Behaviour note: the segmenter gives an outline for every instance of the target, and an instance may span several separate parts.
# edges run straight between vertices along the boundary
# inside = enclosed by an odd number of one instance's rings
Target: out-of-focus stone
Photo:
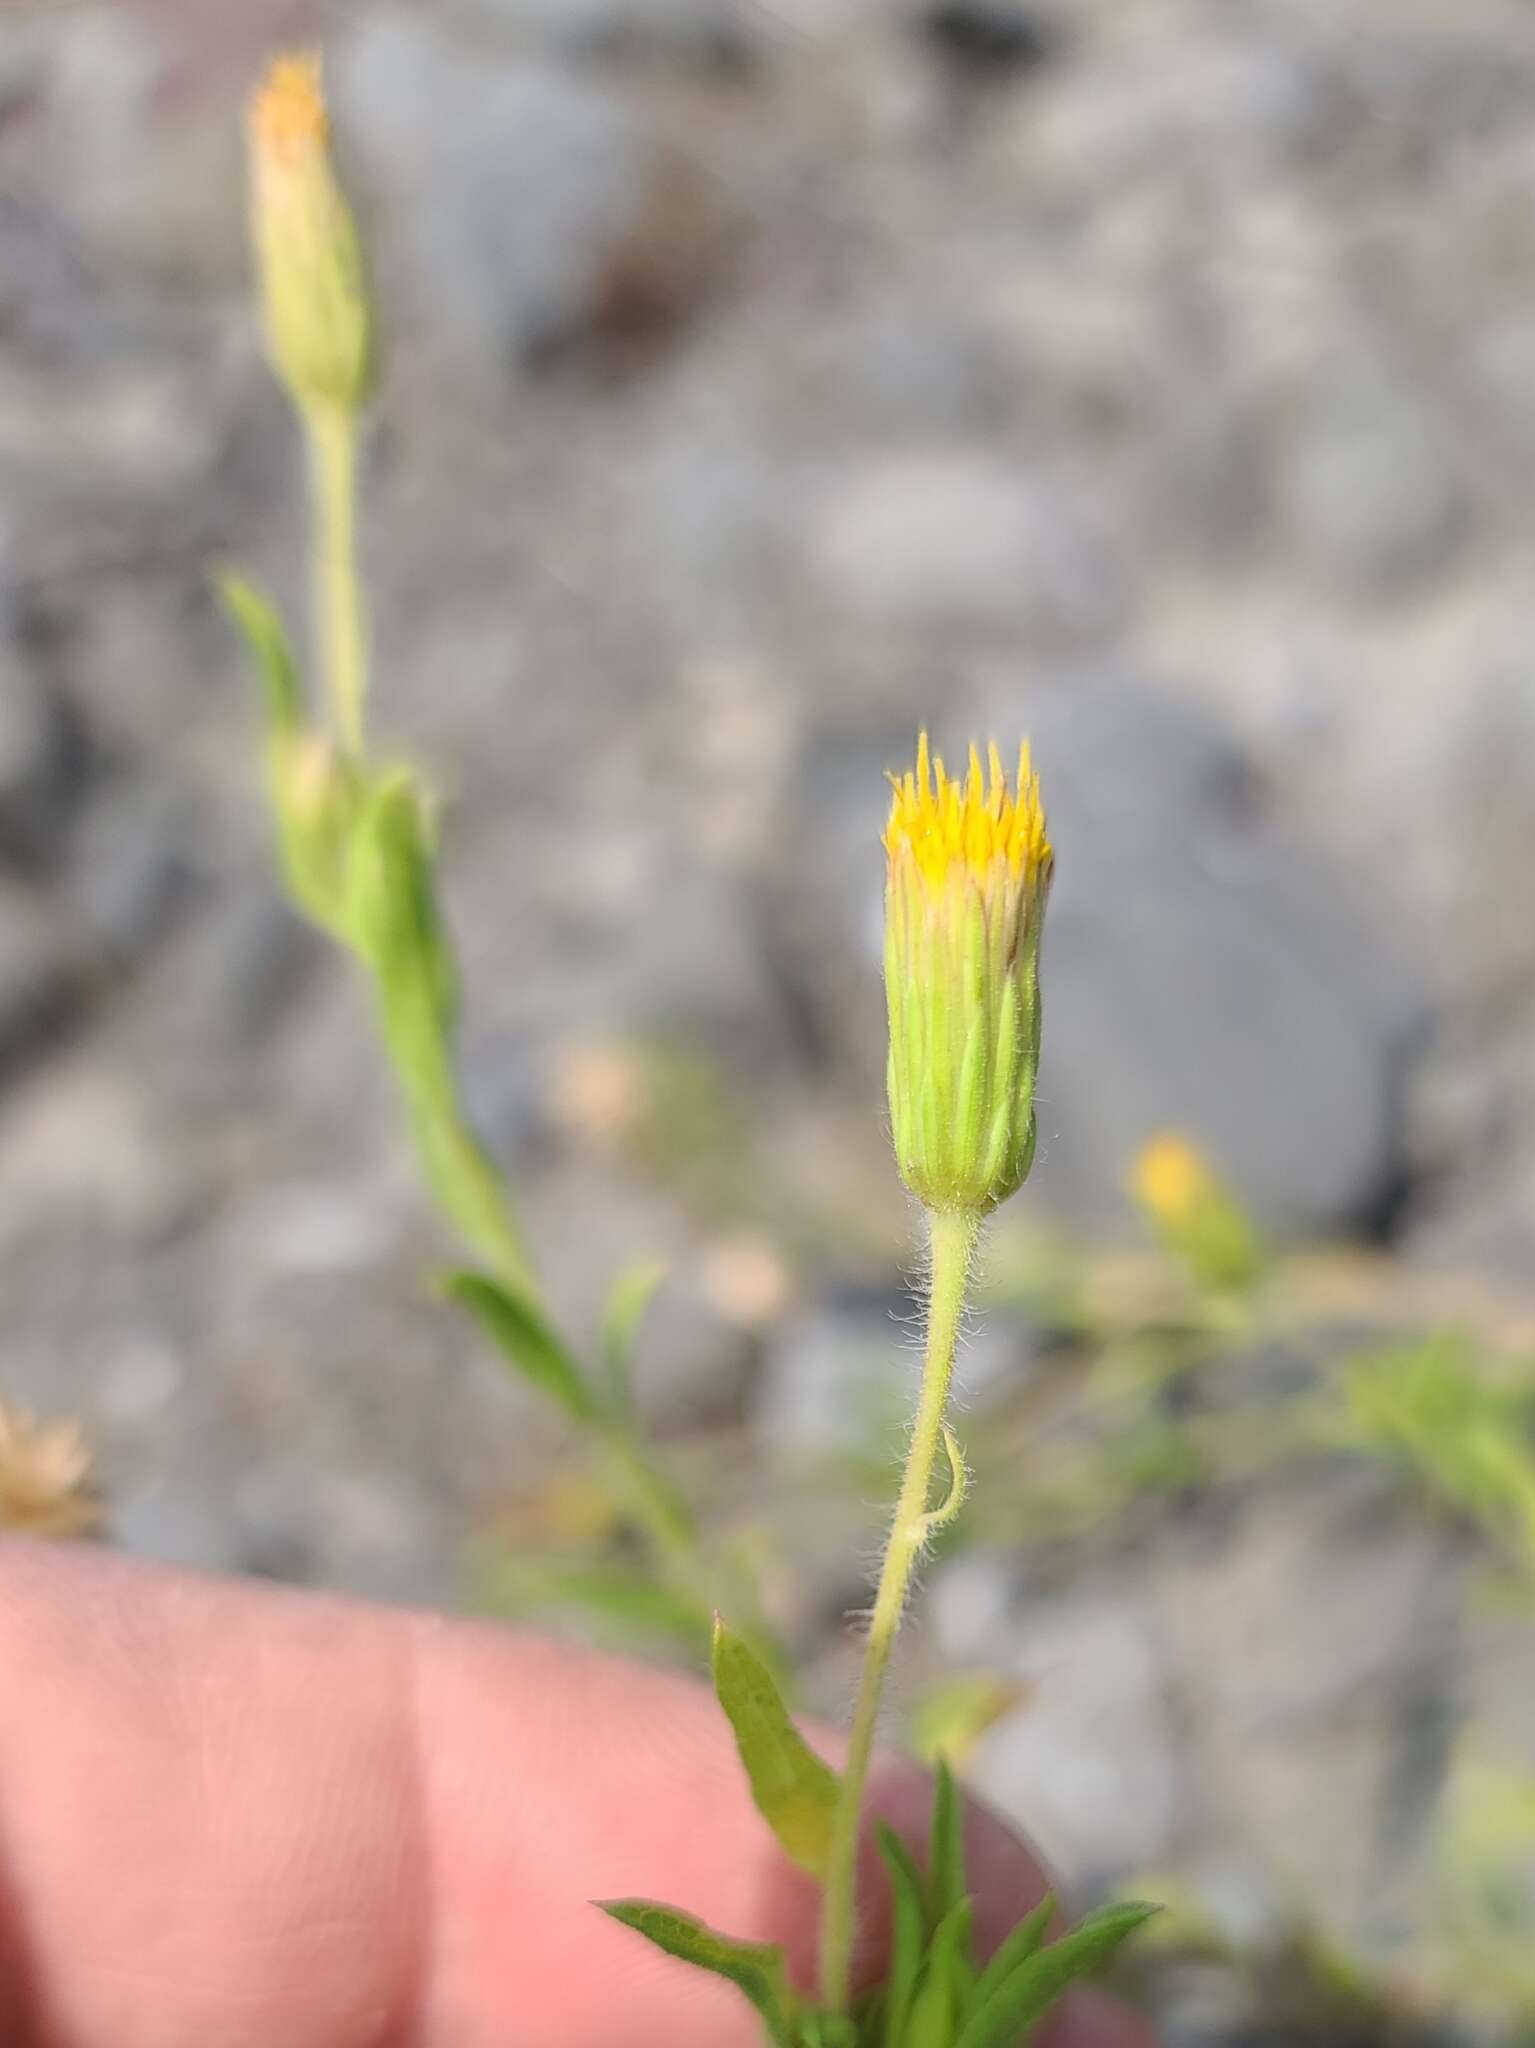
[[[334,92],[343,124],[387,205],[380,227],[386,235],[401,233],[414,296],[431,323],[495,367],[533,363],[562,343],[597,330],[622,331],[669,319],[691,306],[721,248],[719,194],[679,149],[656,138],[614,92],[556,65],[534,59],[497,61],[454,45],[420,20],[387,14],[364,20],[336,53]]]
[[[826,1457],[895,1455],[911,1413],[920,1372],[920,1347],[915,1336],[916,1305],[911,1298],[874,1292],[820,1305],[787,1322],[768,1345],[756,1407],[757,1421],[771,1441],[788,1452]],[[962,1347],[956,1367],[956,1397],[962,1411],[1015,1379],[1028,1357],[1027,1339],[1016,1325],[999,1316],[985,1320]]]
[[[0,857],[10,866],[30,873],[50,867],[59,860],[87,787],[90,755],[83,725],[71,702],[52,686],[19,637],[0,644]]]
[[[146,786],[126,783],[101,794],[86,810],[72,839],[64,892],[93,939],[116,966],[129,966],[165,935],[188,900],[194,884],[190,821],[173,799]]]
[[[870,458],[827,492],[809,535],[812,565],[832,601],[869,625],[913,629],[1026,630],[1069,639],[1092,638],[1114,625],[1122,605],[1120,578],[1102,542],[1064,494],[986,455],[957,449]]]
[[[537,39],[548,46],[570,54],[663,59],[712,69],[743,64],[758,54],[774,26],[767,12],[738,0],[468,0],[472,11],[491,23]]]
[[[970,1768],[970,1780],[983,1798],[1029,1833],[1047,1863],[1071,1886],[1092,1889],[1156,1862],[1169,1851],[1185,1815],[1186,1788],[1168,1669],[1141,1603],[1123,1593],[1086,1593],[1028,1603],[1028,1624],[1008,1658],[1007,1669],[1029,1687],[1026,1703],[981,1739]]]
[[[79,1013],[86,996],[86,964],[77,936],[64,930],[44,895],[28,883],[0,881],[0,1077],[33,1053]]]
[[[1404,1170],[1404,1094],[1429,1022],[1425,998],[1380,936],[1347,904],[1319,856],[1277,842],[1245,799],[1243,759],[1220,726],[1197,711],[1110,683],[1043,697],[1018,723],[1031,730],[1059,861],[1043,949],[1044,1050],[1039,1091],[1040,1155],[1033,1186],[1042,1199],[1081,1219],[1121,1215],[1123,1179],[1131,1157],[1154,1132],[1177,1127],[1202,1144],[1265,1225],[1281,1233],[1322,1234],[1340,1227],[1378,1228],[1389,1214]]]
[[[1467,508],[1447,434],[1420,394],[1367,361],[1346,358],[1321,365],[1297,396],[1277,468],[1281,505],[1292,543],[1326,575],[1344,585],[1376,592],[1416,580],[1442,567],[1464,528]]]
[[[14,1101],[5,1120],[0,1151],[0,1237],[21,1238],[40,1223],[52,1222],[68,1229],[107,1228],[132,1241],[154,1238],[181,1217],[187,1194],[187,1154],[163,1141],[143,1090],[131,1080],[93,1063],[78,1060],[51,1068]]]
[[[917,12],[918,27],[940,55],[975,72],[1015,75],[1040,65],[1053,51],[1057,38],[1053,26],[1035,6],[1022,4],[1022,0],[929,0]]]

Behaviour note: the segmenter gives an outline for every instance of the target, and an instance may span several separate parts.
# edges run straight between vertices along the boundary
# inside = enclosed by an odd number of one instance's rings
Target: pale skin
[[[802,1982],[814,1974],[816,1895],[782,1860],[749,1803],[727,1733],[709,1695],[688,1681],[495,1629],[153,1570],[89,1551],[0,1540],[0,2041],[13,2048],[602,2048],[758,2048],[752,2018],[729,1991],[677,1965],[592,1910],[592,1898],[646,1894],[698,1912],[736,1936],[786,1942]],[[1025,1847],[978,1811],[968,1831],[981,1924],[993,1942],[1041,1893],[1042,1877]],[[1155,2048],[1144,2026],[1094,1991],[1064,2007],[1048,2048]],[[927,1787],[895,1765],[876,1778],[875,1805],[915,1838],[924,1819]],[[867,1919],[877,1949],[880,1909],[872,1889]]]

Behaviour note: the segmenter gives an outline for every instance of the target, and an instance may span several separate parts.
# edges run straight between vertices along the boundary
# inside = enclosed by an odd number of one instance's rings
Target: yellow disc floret
[[[892,779],[893,801],[883,843],[892,859],[909,852],[925,881],[936,889],[960,868],[984,883],[1000,861],[1013,879],[1048,874],[1052,859],[1037,775],[1033,770],[1027,741],[1021,742],[1016,783],[1010,787],[996,743],[990,744],[984,772],[978,748],[970,746],[968,771],[962,778],[948,776],[942,757],[931,757],[926,732],[920,736],[915,769]]]

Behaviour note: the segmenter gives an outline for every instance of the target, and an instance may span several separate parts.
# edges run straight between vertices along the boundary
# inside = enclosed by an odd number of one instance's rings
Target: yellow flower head
[[[894,797],[883,843],[892,861],[910,856],[928,887],[939,889],[961,868],[980,886],[994,885],[999,861],[1011,880],[1037,884],[1042,876],[1047,881],[1053,857],[1027,740],[1020,744],[1016,787],[1009,786],[996,743],[990,744],[985,772],[976,746],[970,748],[967,775],[950,778],[941,757],[930,758],[928,735],[921,733],[915,769],[891,780]]]
[[[354,410],[365,400],[372,381],[372,317],[355,221],[335,174],[319,56],[295,52],[275,58],[251,102],[249,120],[252,234],[257,256],[270,361],[300,407]]]
[[[950,777],[941,759],[931,756],[924,732],[913,770],[891,779],[893,795],[887,828],[886,979],[890,1026],[889,1097],[898,1164],[908,1185],[930,1208],[985,1213],[1017,1189],[1028,1172],[1034,1149],[1033,1093],[1039,1046],[1038,946],[1054,859],[1027,745],[1021,746],[1016,783],[1010,785],[993,744],[985,767],[973,746],[964,777]]]

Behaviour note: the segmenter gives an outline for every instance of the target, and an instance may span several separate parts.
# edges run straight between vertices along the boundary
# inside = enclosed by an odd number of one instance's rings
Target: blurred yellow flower
[[[253,100],[251,118],[259,148],[269,158],[291,164],[301,160],[306,152],[329,148],[329,123],[323,95],[321,58],[314,52],[289,52],[274,58]]]
[[[884,839],[887,861],[885,968],[890,1031],[889,1097],[897,1161],[908,1186],[933,1210],[985,1213],[1017,1189],[1027,1174],[1034,1150],[1033,1094],[1039,1047],[1038,947],[1054,856],[1027,745],[1021,745],[1016,782],[1010,786],[994,744],[985,767],[973,746],[964,777],[951,777],[922,734],[914,770],[892,779],[892,804]]]
[[[78,1423],[72,1420],[39,1426],[30,1415],[0,1403],[0,1529],[43,1537],[65,1537],[86,1534],[100,1522],[100,1508],[91,1491],[91,1459]]]
[[[1168,1250],[1183,1261],[1203,1286],[1218,1292],[1242,1291],[1260,1280],[1265,1262],[1257,1231],[1245,1207],[1195,1142],[1175,1131],[1155,1135],[1137,1154],[1128,1177],[1129,1190],[1143,1208]]]
[[[1149,1140],[1137,1155],[1132,1170],[1132,1189],[1137,1199],[1153,1218],[1164,1224],[1178,1225],[1186,1223],[1216,1184],[1215,1177],[1203,1152],[1177,1132],[1164,1132]]]

